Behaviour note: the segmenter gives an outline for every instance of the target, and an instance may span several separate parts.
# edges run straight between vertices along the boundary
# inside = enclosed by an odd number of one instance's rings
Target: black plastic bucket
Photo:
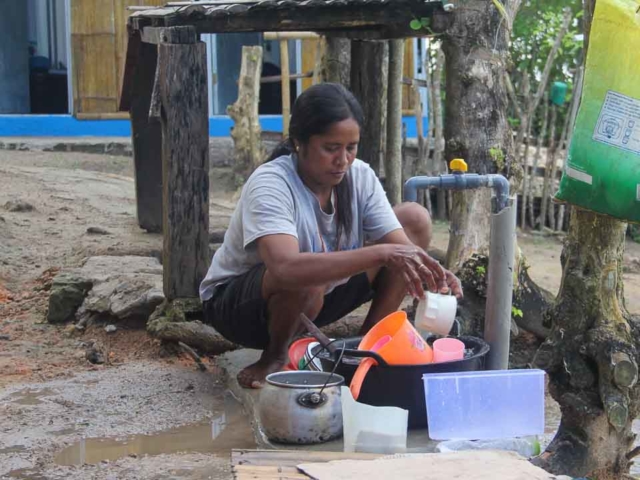
[[[362,386],[358,401],[373,406],[395,406],[409,411],[409,428],[426,428],[427,424],[425,395],[422,377],[424,374],[435,373],[473,371],[483,370],[486,356],[489,351],[489,345],[483,340],[475,337],[461,336],[459,340],[463,341],[467,350],[471,350],[471,355],[461,360],[449,362],[420,365],[388,365],[380,356],[373,352],[356,350],[362,337],[351,338],[334,342],[337,348],[336,357],[338,357],[344,345],[345,349],[343,357],[335,372],[345,378],[345,384],[349,385],[362,358],[367,357],[375,358],[379,364],[370,369]],[[311,353],[319,357],[324,371],[332,371],[335,365],[335,360],[327,351],[321,352],[322,346],[315,346]],[[428,344],[437,338],[429,338]]]

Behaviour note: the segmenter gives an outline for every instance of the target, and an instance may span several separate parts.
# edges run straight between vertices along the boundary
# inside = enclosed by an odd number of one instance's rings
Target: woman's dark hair
[[[267,160],[270,161],[284,155],[291,155],[294,151],[293,140],[305,146],[313,135],[320,135],[324,133],[335,123],[352,118],[358,123],[361,131],[364,123],[364,117],[361,106],[353,94],[340,84],[330,83],[321,83],[313,86],[304,91],[296,100],[293,106],[290,120],[289,133],[289,138],[276,147]],[[338,242],[343,232],[348,235],[352,229],[351,193],[349,186],[349,172],[336,187],[337,205],[337,236]]]

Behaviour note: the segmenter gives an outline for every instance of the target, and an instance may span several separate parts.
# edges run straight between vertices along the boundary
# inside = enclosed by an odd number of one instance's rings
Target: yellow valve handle
[[[463,173],[468,171],[468,167],[466,163],[463,159],[457,158],[458,159],[453,159],[450,163],[450,170],[453,172],[463,172]]]

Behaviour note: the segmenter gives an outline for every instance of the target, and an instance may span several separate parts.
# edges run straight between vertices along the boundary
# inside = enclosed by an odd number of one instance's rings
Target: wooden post
[[[402,146],[401,136],[402,132],[402,89],[404,44],[404,40],[389,40],[388,104],[387,117],[387,143],[385,169],[385,186],[388,199],[392,205],[400,204],[402,197]]]
[[[162,232],[162,140],[160,123],[149,118],[150,106],[158,55],[156,45],[145,43],[141,41],[139,32],[134,32],[129,36],[128,55],[133,54],[132,50],[137,49],[137,63],[134,68],[129,110],[131,123],[138,223],[141,228],[153,233]]]
[[[323,50],[325,43],[324,37],[319,37],[316,43],[315,54],[313,75],[312,82],[313,86],[321,82],[321,70],[322,66]]]
[[[283,138],[287,138],[289,133],[289,126],[291,106],[290,101],[290,80],[289,76],[290,72],[289,65],[289,57],[288,40],[282,39],[280,42],[281,76],[282,94],[282,108],[283,130]]]
[[[420,175],[432,174],[428,167],[429,157],[428,145],[425,139],[423,119],[423,109],[420,91],[416,82],[414,81],[412,86],[413,94],[415,119],[416,123],[418,153],[416,163],[413,174]],[[430,191],[426,189],[425,194],[425,201],[424,205],[433,216]]]
[[[364,115],[364,125],[358,149],[358,157],[369,163],[376,174],[380,176],[380,168],[385,151],[387,100],[388,54],[388,43],[384,41],[357,41],[353,40],[351,48],[351,75],[350,82],[352,91],[362,106]]]
[[[448,170],[448,166],[444,156],[445,143],[444,138],[443,112],[441,83],[445,60],[444,53],[440,47],[436,52],[435,65],[431,84],[432,88],[433,108],[433,163],[436,173],[446,173]],[[448,218],[451,205],[451,191],[446,192],[442,189],[438,189],[436,193],[437,197],[437,207],[436,218],[444,221]]]
[[[226,110],[234,121],[234,126],[231,133],[234,143],[235,154],[234,163],[234,170],[237,185],[243,184],[256,167],[263,161],[265,155],[261,139],[261,130],[258,112],[259,95],[262,61],[262,46],[243,46],[242,51],[242,58],[237,101]]]
[[[350,73],[350,67],[351,45],[350,40],[346,38],[334,37],[323,37],[322,58],[319,77],[321,82],[325,82],[340,83],[349,89]]]
[[[153,96],[161,113],[163,147],[162,147],[164,243],[163,254],[164,292],[167,299],[198,296],[199,285],[205,274],[210,260],[208,240],[209,216],[209,150],[207,68],[205,43],[197,41],[194,27],[176,27],[192,29],[193,35],[171,35],[173,28],[167,28],[165,41],[182,43],[163,43],[159,44],[158,74]]]

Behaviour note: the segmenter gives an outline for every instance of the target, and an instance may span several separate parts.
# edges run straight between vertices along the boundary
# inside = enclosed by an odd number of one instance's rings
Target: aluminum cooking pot
[[[338,438],[342,435],[343,428],[340,386],[344,384],[344,378],[340,375],[324,372],[302,371],[286,371],[272,374],[266,377],[266,384],[260,394],[258,410],[262,428],[266,436],[272,441],[291,444],[310,444],[326,442]]]

